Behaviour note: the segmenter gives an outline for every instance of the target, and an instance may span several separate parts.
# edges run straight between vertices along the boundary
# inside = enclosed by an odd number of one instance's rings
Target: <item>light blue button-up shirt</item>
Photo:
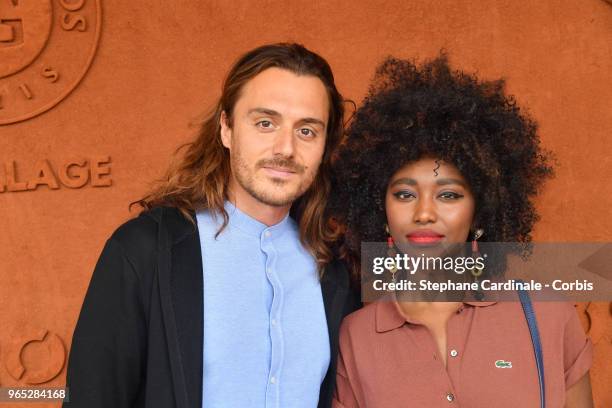
[[[212,217],[208,211],[198,212],[197,217],[203,259],[204,303],[203,386],[203,407],[210,408],[262,407],[295,408],[317,406],[320,387],[327,371],[330,359],[330,346],[321,289],[314,259],[300,243],[298,228],[294,220],[287,216],[279,223],[269,227],[245,214],[227,201],[225,207],[229,215],[229,225],[216,239],[215,236],[223,217]]]

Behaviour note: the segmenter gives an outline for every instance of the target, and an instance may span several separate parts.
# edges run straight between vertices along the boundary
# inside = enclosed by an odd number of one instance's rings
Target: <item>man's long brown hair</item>
[[[206,209],[223,217],[223,223],[217,235],[228,225],[228,215],[224,208],[224,201],[228,199],[228,185],[231,175],[229,152],[222,144],[220,134],[220,121],[222,112],[226,113],[229,126],[233,124],[233,110],[243,87],[248,81],[266,69],[274,67],[285,69],[299,75],[315,76],[320,79],[326,88],[329,98],[329,116],[325,150],[317,175],[309,189],[292,206],[291,215],[299,224],[300,240],[315,258],[321,272],[323,266],[333,258],[329,246],[334,237],[326,222],[324,213],[330,186],[331,157],[342,136],[344,110],[342,97],[336,88],[330,66],[323,58],[298,44],[279,43],[259,47],[243,55],[233,66],[224,82],[221,96],[213,111],[205,118],[194,141],[183,146],[182,155],[174,160],[163,179],[158,182],[151,192],[135,203],[146,209],[158,206],[169,206],[178,208],[193,223],[193,211]]]

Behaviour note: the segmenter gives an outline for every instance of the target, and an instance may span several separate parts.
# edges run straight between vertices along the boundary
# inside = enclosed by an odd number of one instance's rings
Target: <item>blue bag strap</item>
[[[531,300],[527,291],[521,289],[517,291],[519,296],[524,313],[529,329],[535,355],[538,376],[540,395],[540,404],[541,408],[545,408],[545,384],[542,348],[537,323]],[[517,280],[517,282],[522,282],[522,280]]]

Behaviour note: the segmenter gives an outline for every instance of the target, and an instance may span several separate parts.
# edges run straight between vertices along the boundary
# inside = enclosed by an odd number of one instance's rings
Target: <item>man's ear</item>
[[[223,146],[229,149],[231,148],[232,130],[228,122],[228,118],[226,112],[222,110],[220,118],[220,133],[221,139]]]

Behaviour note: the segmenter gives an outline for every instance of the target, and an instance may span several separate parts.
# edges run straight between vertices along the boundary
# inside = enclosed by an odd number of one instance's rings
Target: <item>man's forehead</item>
[[[243,114],[249,114],[258,113],[265,114],[267,110],[282,116],[292,117],[296,119],[305,118],[315,118],[327,123],[329,106],[329,99],[327,91],[323,83],[318,77],[310,75],[298,75],[288,70],[276,68],[269,68],[248,81],[243,87],[241,94],[236,103],[236,110],[241,110]]]

